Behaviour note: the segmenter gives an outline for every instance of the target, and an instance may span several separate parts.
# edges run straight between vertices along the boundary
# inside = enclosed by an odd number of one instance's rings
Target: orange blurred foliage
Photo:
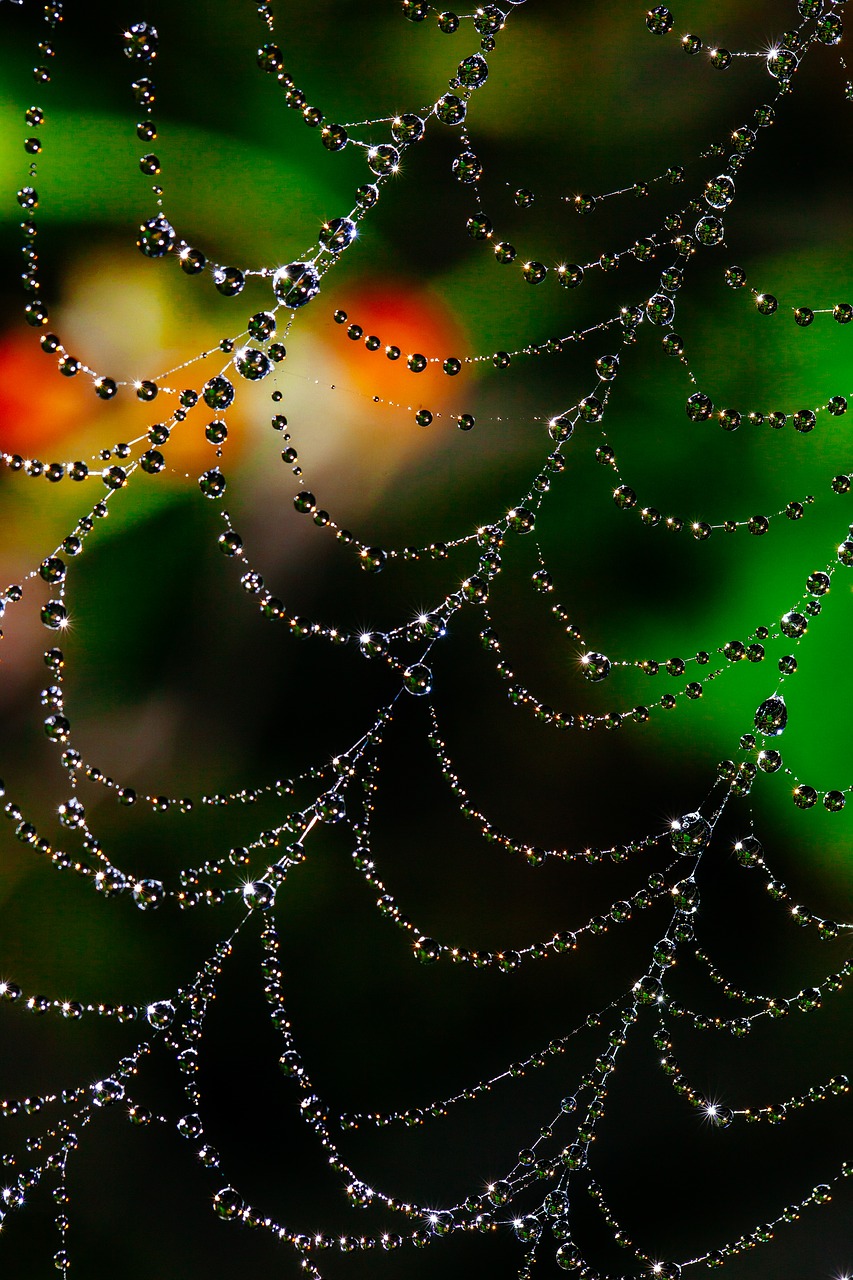
[[[435,411],[445,409],[458,398],[458,379],[443,373],[442,362],[449,356],[462,357],[467,345],[461,326],[443,301],[426,290],[395,281],[386,285],[357,287],[347,300],[348,324],[339,327],[330,319],[328,328],[337,331],[333,336],[345,368],[348,382],[364,394],[416,410],[426,408]],[[411,372],[406,365],[407,356],[415,353],[440,360],[418,373]],[[364,337],[354,342],[346,338],[349,324],[358,325],[363,331]],[[366,348],[364,339],[373,335],[380,339],[381,346],[373,352]],[[385,352],[388,346],[398,347],[402,353],[397,361],[389,360]],[[463,366],[463,378],[471,366]]]
[[[11,331],[0,337],[0,449],[7,453],[52,460],[58,448],[65,456],[73,437],[84,433],[91,419],[102,412],[102,402],[97,401],[89,377],[68,379],[57,372],[55,359],[41,352],[36,334]]]

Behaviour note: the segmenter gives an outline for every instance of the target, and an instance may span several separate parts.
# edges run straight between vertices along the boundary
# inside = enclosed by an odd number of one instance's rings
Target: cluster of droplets
[[[649,1027],[661,1070],[677,1093],[721,1130],[736,1120],[776,1122],[795,1110],[847,1094],[848,1080],[838,1073],[781,1102],[745,1107],[708,1099],[674,1059],[671,1020],[744,1037],[757,1019],[812,1012],[853,972],[849,961],[793,996],[757,995],[728,982],[696,940],[701,875],[714,853],[716,825],[730,800],[748,795],[759,773],[788,773],[796,806],[841,811],[853,784],[823,791],[796,778],[774,744],[788,726],[782,684],[798,670],[793,652],[778,659],[779,685],[759,706],[739,745],[744,759],[721,761],[708,801],[659,831],[608,848],[544,849],[503,833],[462,786],[430,700],[438,655],[458,613],[474,608],[482,614],[481,638],[512,701],[558,729],[614,728],[650,720],[651,706],[592,713],[555,711],[515,679],[492,623],[489,599],[517,536],[533,533],[538,514],[588,425],[598,438],[594,456],[619,479],[612,496],[619,509],[638,510],[643,523],[707,539],[713,528],[764,535],[775,515],[800,520],[810,496],[773,514],[712,523],[662,515],[627,486],[603,428],[613,386],[642,333],[661,333],[663,354],[681,361],[693,386],[686,405],[691,422],[715,420],[729,433],[747,423],[811,434],[821,413],[844,414],[846,396],[789,412],[718,409],[697,382],[674,326],[678,299],[695,255],[725,244],[724,215],[735,199],[735,181],[776,112],[770,103],[699,158],[716,162],[700,193],[628,249],[604,253],[595,261],[549,266],[498,237],[480,202],[484,171],[470,131],[469,106],[490,75],[488,59],[520,0],[479,6],[472,16],[437,10],[423,0],[404,0],[403,16],[416,25],[433,15],[442,34],[476,32],[477,50],[461,57],[446,90],[428,108],[354,125],[336,124],[308,101],[286,70],[269,3],[257,6],[268,35],[257,61],[327,151],[361,150],[369,173],[347,213],[322,223],[315,242],[284,266],[252,268],[219,263],[181,237],[165,211],[160,158],[146,150],[138,166],[151,179],[157,212],[139,226],[136,245],[146,258],[176,260],[187,275],[209,275],[220,295],[237,298],[251,276],[269,282],[271,303],[199,360],[221,353],[221,368],[193,388],[170,385],[176,370],[149,380],[123,380],[99,372],[71,353],[48,327],[35,248],[39,135],[27,133],[28,181],[17,193],[23,214],[25,317],[63,377],[87,376],[102,401],[128,390],[145,404],[161,396],[173,406],[141,438],[104,447],[95,459],[54,462],[3,454],[8,470],[51,482],[100,480],[106,491],[48,557],[0,595],[0,617],[40,581],[50,589],[39,615],[46,631],[61,634],[69,621],[68,574],[122,489],[168,469],[170,435],[195,409],[213,414],[203,431],[220,458],[240,385],[275,378],[300,312],[319,295],[324,277],[356,242],[359,226],[433,120],[459,132],[451,174],[475,199],[466,234],[488,245],[500,267],[518,263],[524,282],[578,288],[590,271],[671,255],[649,294],[586,329],[512,351],[435,357],[409,351],[350,322],[346,336],[417,374],[440,362],[448,378],[484,361],[505,370],[516,356],[557,355],[601,332],[618,334],[618,352],[597,358],[593,390],[573,405],[545,418],[549,453],[527,490],[510,509],[473,531],[420,547],[382,548],[342,527],[307,487],[277,389],[271,394],[282,459],[299,482],[293,508],[354,553],[361,568],[374,574],[393,561],[447,560],[459,550],[476,555],[435,605],[387,632],[351,632],[291,613],[250,563],[243,539],[222,507],[218,548],[240,568],[240,594],[292,637],[350,646],[389,671],[390,697],[362,736],[328,765],[228,793],[188,797],[142,793],[87,760],[76,747],[64,690],[65,657],[58,645],[47,649],[44,729],[70,785],[57,817],[77,853],[56,847],[0,785],[15,838],[58,869],[80,875],[105,897],[130,897],[141,911],[243,902],[244,918],[186,987],[138,1005],[97,1003],[24,992],[13,980],[0,981],[0,1001],[36,1016],[101,1017],[144,1027],[144,1038],[99,1080],[54,1094],[0,1101],[0,1118],[34,1116],[58,1107],[63,1117],[2,1162],[11,1173],[0,1216],[20,1209],[42,1182],[52,1183],[60,1245],[53,1261],[63,1275],[69,1269],[67,1168],[86,1128],[104,1108],[123,1107],[133,1125],[176,1125],[211,1180],[213,1209],[223,1220],[261,1228],[296,1249],[304,1274],[318,1280],[322,1252],[425,1247],[455,1232],[511,1230],[525,1249],[518,1275],[527,1280],[540,1247],[552,1247],[559,1267],[582,1278],[596,1275],[574,1238],[572,1204],[580,1189],[591,1195],[614,1239],[648,1275],[677,1280],[687,1268],[714,1267],[768,1239],[807,1206],[826,1203],[848,1166],[745,1235],[695,1259],[663,1262],[634,1245],[616,1220],[589,1164],[621,1053],[638,1028]],[[289,879],[307,859],[312,831],[323,823],[342,825],[352,836],[352,862],[382,916],[401,931],[416,961],[429,966],[440,960],[511,973],[527,960],[570,956],[584,942],[665,901],[671,914],[644,971],[627,993],[544,1047],[447,1098],[399,1111],[340,1115],[317,1094],[288,1014],[275,911]],[[498,851],[520,855],[532,868],[550,860],[619,863],[664,850],[664,863],[639,889],[587,921],[574,921],[548,939],[486,950],[439,939],[410,917],[378,870],[371,843],[371,823],[384,751],[407,694],[420,702],[438,770],[461,812]],[[223,1159],[204,1133],[198,1045],[220,975],[240,935],[256,924],[262,941],[261,977],[272,1024],[282,1041],[281,1071],[296,1090],[298,1113],[319,1144],[353,1207],[380,1205],[405,1227],[376,1234],[306,1234],[267,1216],[224,1178]],[[341,1136],[362,1124],[414,1126],[540,1068],[604,1025],[607,1040],[553,1116],[498,1176],[446,1210],[407,1202],[363,1181],[342,1152]],[[203,807],[281,801],[279,819],[246,844],[178,872],[174,886],[120,869],[93,831],[81,793],[83,782],[103,787],[123,806],[184,815]],[[581,679],[596,685],[628,667],[681,680],[694,663],[701,674],[657,703],[669,711],[740,661],[762,663],[770,641],[802,642],[840,566],[853,567],[853,542],[848,530],[831,564],[809,575],[802,600],[775,623],[687,658],[613,658],[588,645],[562,605],[552,605]],[[796,70],[811,47],[841,42],[840,0],[799,0],[800,23],[768,51],[733,52],[691,34],[678,37],[687,55],[706,53],[713,68],[726,71],[738,58],[764,57],[777,99],[791,91]],[[138,21],[123,33],[123,51],[133,68],[138,141],[156,142],[152,69],[160,47],[153,25]],[[829,943],[853,929],[802,907],[770,869],[752,833],[734,845],[737,863],[765,875],[766,891],[788,917]],[[712,1017],[682,1005],[670,992],[668,973],[691,953],[716,986],[747,1011],[735,1017]],[[170,1056],[180,1071],[184,1101],[177,1121],[136,1103],[134,1081],[153,1052]],[[617,195],[644,196],[652,183],[684,184],[685,168],[674,166],[646,181],[601,195],[570,198],[579,216]],[[830,307],[792,306],[793,320],[804,329],[821,313],[846,326],[853,308],[841,301]],[[204,498],[221,500],[228,483],[218,464],[198,477]],[[53,35],[40,42],[35,83],[48,85],[55,49]],[[674,32],[673,14],[660,5],[647,12],[646,26],[656,36]],[[555,586],[540,552],[531,585],[546,596]],[[538,1209],[516,1213],[515,1206],[537,1182],[547,1186]],[[758,314],[777,312],[776,296],[751,290]],[[49,33],[64,20],[60,2],[43,10]],[[746,273],[733,265],[724,274],[729,288],[745,289]],[[35,106],[26,111],[27,130],[41,128],[46,112]],[[534,202],[533,192],[518,185],[512,199],[522,210]],[[414,413],[421,428],[442,416],[421,405]],[[831,492],[847,494],[851,477],[835,475]],[[453,414],[462,431],[474,426],[473,413]]]

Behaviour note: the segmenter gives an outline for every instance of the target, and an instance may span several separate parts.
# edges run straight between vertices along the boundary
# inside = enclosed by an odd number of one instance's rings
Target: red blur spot
[[[348,320],[344,325],[331,324],[337,349],[346,366],[348,382],[365,395],[419,409],[437,410],[457,402],[461,385],[466,377],[466,365],[456,377],[445,374],[441,365],[448,356],[463,359],[467,346],[462,328],[448,307],[435,294],[395,281],[379,287],[356,287],[345,298]],[[428,359],[438,358],[439,363],[430,363],[422,373],[412,373],[407,366],[407,356],[418,353]],[[346,335],[351,324],[360,327],[364,334],[354,342]],[[380,338],[380,347],[372,352],[365,346],[365,339],[372,336]],[[397,360],[388,359],[387,347],[399,347],[401,354]]]
[[[79,374],[71,380],[58,372],[55,356],[46,355],[40,348],[36,334],[7,333],[0,338],[0,450],[49,461],[56,447],[87,426],[94,410],[99,406],[89,376]],[[66,454],[66,447],[59,451]]]

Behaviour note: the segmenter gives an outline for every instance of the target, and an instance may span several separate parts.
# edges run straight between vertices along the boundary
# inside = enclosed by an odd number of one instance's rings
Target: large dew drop
[[[787,709],[784,699],[781,695],[774,695],[763,702],[758,708],[755,714],[754,721],[756,730],[766,736],[779,736],[784,730],[787,723]]]
[[[319,275],[313,265],[305,262],[294,262],[278,270],[273,277],[273,289],[278,300],[291,310],[306,305],[319,291]]]
[[[683,855],[699,854],[709,845],[712,832],[711,824],[699,813],[693,812],[672,823],[672,830],[671,841],[674,851]]]

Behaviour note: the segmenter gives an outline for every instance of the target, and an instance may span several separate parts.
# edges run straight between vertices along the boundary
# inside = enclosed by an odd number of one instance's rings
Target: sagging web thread
[[[842,38],[841,0],[799,0],[795,24],[772,49],[734,52],[690,34],[679,38],[684,52],[724,71],[738,58],[765,59],[770,91],[751,118],[693,160],[616,191],[563,197],[583,217],[607,200],[645,195],[654,184],[686,188],[683,207],[635,243],[581,264],[522,260],[485,213],[479,195],[483,170],[471,121],[496,42],[510,40],[523,0],[485,5],[472,14],[440,13],[422,0],[405,0],[402,13],[412,22],[432,21],[467,44],[454,76],[433,101],[396,116],[337,125],[308,102],[286,70],[270,4],[257,5],[264,35],[257,62],[328,151],[361,150],[369,174],[348,213],[323,224],[315,241],[285,267],[232,266],[189,244],[170,220],[156,153],[141,156],[141,173],[154,178],[155,211],[137,233],[145,257],[211,280],[224,297],[237,297],[253,276],[269,285],[270,305],[196,361],[132,382],[91,367],[51,331],[39,279],[37,174],[46,114],[41,105],[26,109],[28,178],[16,195],[23,214],[25,316],[61,375],[87,380],[103,401],[122,394],[157,404],[161,420],[136,439],[107,446],[95,458],[55,461],[4,453],[4,467],[28,481],[97,491],[88,512],[21,582],[4,589],[0,611],[11,625],[24,593],[49,586],[40,621],[59,641],[68,622],[74,582],[103,521],[125,492],[170,469],[170,438],[176,426],[212,411],[204,433],[221,450],[241,383],[274,379],[306,305],[319,306],[325,278],[347,252],[408,151],[436,129],[454,130],[459,143],[451,174],[472,196],[467,234],[503,267],[518,267],[529,285],[572,289],[625,259],[664,261],[655,290],[594,325],[509,351],[426,357],[397,346],[394,334],[366,334],[357,316],[334,312],[349,340],[417,375],[435,363],[452,379],[470,365],[535,361],[568,352],[595,333],[612,338],[612,352],[595,360],[584,397],[538,418],[548,444],[540,468],[512,507],[462,536],[421,546],[383,547],[344,528],[310,490],[275,389],[273,421],[298,484],[293,506],[375,574],[393,560],[448,559],[462,547],[475,550],[477,568],[417,617],[382,632],[356,632],[292,613],[267,587],[228,512],[218,505],[220,551],[237,567],[239,593],[283,634],[353,649],[392,672],[396,691],[354,743],[299,777],[200,797],[203,807],[281,800],[281,820],[241,847],[179,871],[172,882],[139,878],[118,866],[90,823],[80,792],[83,780],[105,789],[123,806],[189,814],[193,800],[166,794],[140,794],[79,752],[64,691],[65,657],[58,644],[47,649],[44,732],[56,747],[70,795],[59,811],[69,847],[58,847],[41,834],[38,818],[7,795],[4,809],[18,839],[57,869],[81,877],[105,898],[132,899],[140,910],[215,908],[242,896],[246,914],[189,983],[142,1006],[94,1004],[31,994],[10,980],[0,984],[2,999],[20,1009],[70,1019],[101,1017],[124,1022],[135,1045],[100,1078],[40,1097],[2,1100],[5,1136],[19,1118],[44,1114],[48,1126],[2,1156],[8,1178],[0,1218],[15,1214],[47,1184],[58,1204],[56,1268],[69,1271],[67,1171],[102,1108],[123,1106],[134,1125],[177,1125],[209,1176],[213,1209],[224,1220],[256,1226],[294,1250],[305,1275],[318,1279],[323,1251],[430,1247],[459,1232],[506,1230],[522,1244],[521,1278],[549,1251],[571,1275],[600,1275],[573,1237],[573,1199],[582,1190],[591,1196],[634,1271],[670,1279],[714,1268],[766,1241],[809,1206],[824,1204],[851,1168],[846,1163],[766,1222],[697,1256],[662,1261],[628,1239],[595,1176],[591,1148],[607,1107],[608,1087],[627,1041],[648,1030],[662,1071],[677,1092],[720,1129],[746,1122],[776,1123],[789,1112],[848,1092],[846,1076],[829,1076],[802,1093],[755,1108],[725,1106],[704,1096],[673,1056],[673,1020],[682,1018],[698,1030],[745,1037],[757,1020],[808,1013],[841,989],[853,963],[836,964],[816,986],[760,995],[731,982],[695,938],[699,870],[730,799],[747,795],[762,773],[788,772],[795,805],[841,811],[853,786],[824,789],[793,775],[775,743],[787,726],[784,686],[798,671],[793,651],[780,660],[777,682],[740,739],[741,760],[724,762],[703,805],[661,830],[604,848],[541,848],[501,829],[468,791],[449,751],[432,695],[434,662],[458,613],[479,611],[482,640],[513,703],[556,731],[614,730],[687,705],[740,661],[765,662],[765,646],[784,636],[796,651],[819,616],[834,577],[853,567],[853,538],[846,527],[826,564],[809,575],[799,599],[786,601],[777,623],[690,657],[613,659],[591,647],[554,596],[556,582],[539,547],[531,586],[547,600],[554,620],[581,651],[581,677],[600,684],[619,666],[673,676],[683,687],[647,705],[584,714],[551,708],[514,676],[491,618],[491,592],[519,537],[530,537],[575,444],[579,423],[600,432],[596,458],[613,472],[615,506],[703,543],[718,530],[764,535],[773,520],[801,520],[812,497],[801,494],[770,515],[690,520],[642,504],[607,437],[606,411],[640,330],[659,330],[664,353],[685,371],[688,418],[734,431],[743,424],[809,434],[824,414],[843,416],[848,406],[842,389],[819,405],[766,413],[717,406],[697,375],[674,325],[677,299],[703,250],[722,243],[737,183],[806,59],[837,51]],[[670,903],[669,923],[632,988],[564,1035],[455,1094],[402,1112],[337,1114],[316,1091],[285,1008],[277,914],[321,824],[340,824],[351,833],[354,867],[417,959],[508,971],[574,949],[663,900]],[[411,698],[425,702],[424,727],[438,769],[464,816],[488,842],[528,863],[626,861],[659,849],[665,865],[639,891],[571,929],[488,953],[429,936],[395,899],[373,856],[370,837],[381,762],[397,720],[420,710]],[[395,1225],[379,1235],[313,1233],[271,1217],[234,1185],[204,1129],[202,1092],[197,1082],[198,1045],[223,967],[252,930],[261,934],[263,986],[299,1111],[353,1205],[383,1205]],[[416,1125],[545,1066],[587,1026],[605,1028],[605,1045],[556,1111],[494,1181],[448,1209],[402,1202],[388,1189],[368,1185],[346,1157],[346,1133],[359,1126]],[[140,20],[123,33],[142,143],[156,141],[154,67],[160,39],[154,25]],[[735,844],[736,856],[787,914],[831,943],[853,929],[801,906],[769,866],[752,832]],[[741,1010],[737,1016],[711,1018],[677,1002],[668,992],[668,971],[688,954]],[[135,1099],[136,1081],[150,1055],[164,1052],[178,1062],[185,1097],[175,1116],[150,1112]],[[33,78],[47,95],[65,16],[59,0],[48,0]],[[849,302],[793,308],[796,325],[851,322]],[[779,307],[772,292],[749,288],[743,269],[731,266],[725,281],[765,316]],[[637,16],[652,35],[675,38],[673,16],[662,5]],[[219,504],[228,484],[218,464],[199,477],[201,496]],[[422,405],[407,408],[424,429],[449,416]],[[852,477],[838,473],[828,481],[834,494],[847,494]],[[476,416],[462,408],[451,420],[468,432]],[[520,186],[512,198],[523,209],[537,194]],[[219,355],[218,371],[204,378],[197,366]],[[243,883],[223,887],[236,868],[247,873]],[[402,406],[375,396],[378,412]]]

